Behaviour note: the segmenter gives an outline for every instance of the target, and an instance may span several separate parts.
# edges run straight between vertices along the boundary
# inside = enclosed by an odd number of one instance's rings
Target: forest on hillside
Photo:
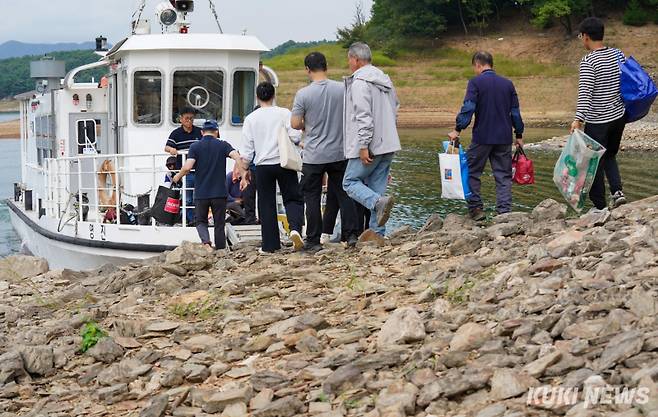
[[[526,19],[539,28],[544,29],[554,26],[562,27],[566,36],[572,36],[582,18],[589,16],[623,15],[624,25],[641,26],[652,23],[658,23],[658,0],[415,0],[412,6],[408,0],[374,0],[372,11],[370,17],[358,1],[353,23],[348,27],[338,28],[338,39],[345,47],[356,41],[365,41],[393,54],[403,46],[408,47],[416,40],[422,47],[423,41],[437,39],[449,32],[461,32],[465,34],[484,34],[488,31]]]
[[[0,99],[12,97],[17,94],[24,92],[33,90],[35,86],[35,82],[30,77],[30,62],[40,59],[40,56],[26,56],[17,58],[11,58],[0,60]],[[97,61],[100,57],[91,50],[80,50],[76,51],[54,52],[47,55],[57,60],[62,60],[66,62],[66,70],[68,71],[79,66]],[[99,69],[97,70],[87,71],[79,77],[76,77],[76,81],[85,82],[91,81],[92,76],[97,82],[106,70]]]

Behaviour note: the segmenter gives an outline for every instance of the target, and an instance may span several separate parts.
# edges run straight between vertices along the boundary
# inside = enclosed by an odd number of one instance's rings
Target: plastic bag
[[[553,179],[558,189],[571,207],[578,212],[582,211],[585,205],[589,191],[595,178],[599,163],[606,149],[593,139],[580,130],[575,130],[568,140],[555,166]]]
[[[301,172],[303,166],[302,159],[288,134],[288,130],[283,123],[279,129],[277,139],[278,137],[278,144],[280,159],[280,164],[282,168],[291,170]]]
[[[620,83],[621,94],[625,105],[626,111],[627,122],[630,123],[641,119],[647,115],[653,103],[658,95],[658,90],[650,75],[646,72],[638,62],[631,56],[622,64],[620,56],[620,66],[621,70]]]
[[[180,216],[181,194],[180,190],[171,188],[164,186],[160,186],[156,195],[154,204],[151,210],[151,216],[159,222],[163,224],[172,225],[176,224]]]
[[[534,184],[535,182],[534,164],[526,155],[522,147],[518,147],[513,157],[512,162],[513,181],[520,185],[527,185]]]
[[[439,160],[442,189],[442,198],[448,199],[467,200],[471,195],[468,179],[469,174],[467,157],[461,146],[452,144],[448,141],[443,142],[444,153],[439,153]]]

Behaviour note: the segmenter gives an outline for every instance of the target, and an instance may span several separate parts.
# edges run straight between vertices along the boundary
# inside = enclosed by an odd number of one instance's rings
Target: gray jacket
[[[381,155],[399,151],[401,147],[396,125],[399,102],[394,86],[388,75],[372,65],[368,65],[361,68],[345,79],[345,98],[344,125],[345,133],[344,138],[345,156],[349,159],[358,158],[361,149],[369,149],[373,155]]]

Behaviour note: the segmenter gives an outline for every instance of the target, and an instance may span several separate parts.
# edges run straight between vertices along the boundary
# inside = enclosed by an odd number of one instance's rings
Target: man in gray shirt
[[[320,241],[322,229],[321,198],[324,173],[337,191],[343,229],[347,235],[348,246],[352,247],[356,245],[358,238],[356,234],[356,209],[354,203],[343,189],[342,184],[347,162],[344,154],[343,131],[344,88],[342,84],[328,79],[327,72],[327,62],[325,56],[318,52],[314,52],[305,57],[305,66],[311,83],[297,93],[293,104],[291,124],[293,128],[306,131],[306,138],[304,142],[302,186],[306,205],[307,230],[306,249],[312,252],[321,249]]]

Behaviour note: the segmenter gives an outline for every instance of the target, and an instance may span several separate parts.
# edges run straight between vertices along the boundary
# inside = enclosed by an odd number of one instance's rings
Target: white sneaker
[[[329,234],[324,233],[321,235],[320,242],[323,245],[330,243],[331,239],[331,235]]]
[[[293,245],[294,251],[300,251],[304,248],[304,244],[303,240],[301,236],[297,231],[293,230],[290,234],[290,240],[292,241]]]

